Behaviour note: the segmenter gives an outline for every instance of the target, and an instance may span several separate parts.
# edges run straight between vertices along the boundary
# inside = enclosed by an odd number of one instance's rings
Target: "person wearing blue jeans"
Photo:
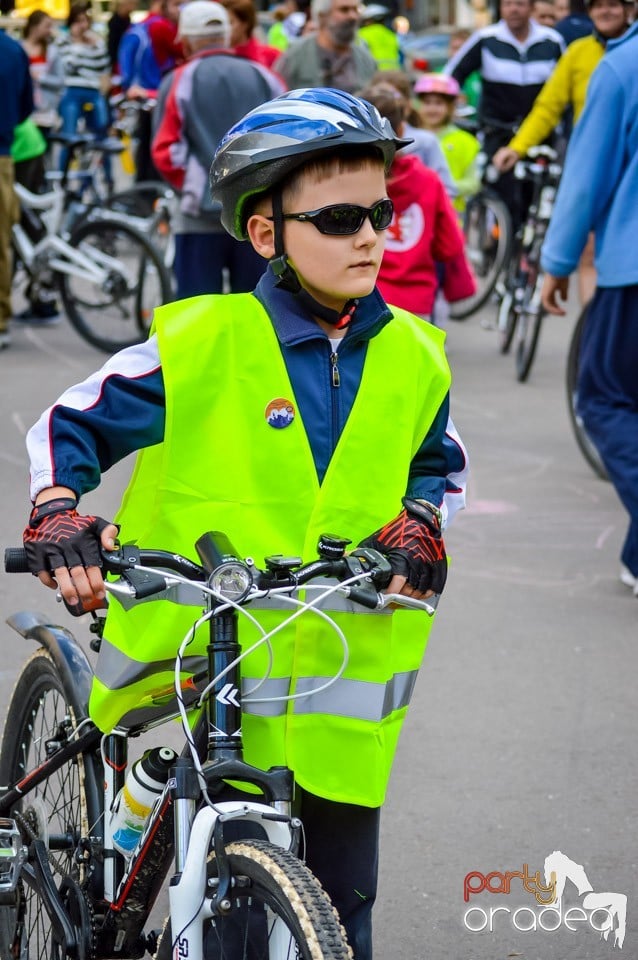
[[[75,134],[81,117],[85,116],[89,128],[100,138],[106,137],[110,121],[109,110],[105,97],[96,89],[72,86],[67,88],[59,104],[58,111],[62,120],[61,133],[70,137]],[[105,154],[103,160],[104,173],[107,181],[112,180],[110,156]],[[63,171],[67,160],[67,150],[62,150],[60,158],[60,167]]]
[[[578,388],[579,411],[586,429],[599,452],[618,495],[631,518],[622,550],[620,579],[638,597],[638,260],[635,249],[638,232],[638,82],[638,22],[620,38],[607,44],[607,52],[590,80],[586,105],[572,135],[554,211],[543,249],[541,262],[545,275],[542,297],[544,307],[555,316],[566,313],[557,300],[567,298],[569,275],[576,267],[590,231],[595,233],[597,288],[588,310],[581,348]]]

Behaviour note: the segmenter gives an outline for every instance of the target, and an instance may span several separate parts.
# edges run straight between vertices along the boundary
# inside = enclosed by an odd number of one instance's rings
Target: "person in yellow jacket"
[[[558,125],[567,109],[572,107],[574,122],[577,122],[584,107],[590,77],[604,54],[607,41],[621,36],[629,25],[634,8],[633,0],[589,0],[588,12],[594,24],[593,34],[575,41],[569,45],[537,97],[532,109],[508,145],[499,149],[491,161],[500,172],[508,172],[533,147],[543,143]],[[596,286],[596,273],[593,264],[593,241],[591,237],[579,263],[579,277],[580,299],[583,304],[589,302]]]
[[[236,238],[246,239],[270,263],[254,293],[195,297],[158,309],[149,341],[112,357],[101,371],[65,393],[29,432],[34,506],[24,538],[30,569],[72,603],[103,597],[98,545],[113,549],[117,526],[77,511],[78,497],[98,485],[101,472],[134,449],[141,452],[120,512],[121,540],[194,555],[193,539],[207,529],[223,530],[243,556],[263,557],[272,551],[307,556],[327,528],[386,553],[394,570],[390,590],[421,599],[442,591],[448,574],[442,528],[464,501],[467,456],[449,415],[450,374],[441,331],[384,302],[375,285],[392,210],[384,177],[401,142],[372,105],[339,90],[317,88],[292,91],[255,109],[231,129],[217,149],[211,172],[213,198],[220,204],[222,225]],[[333,692],[282,703],[269,711],[247,709],[241,725],[246,759],[263,768],[283,762],[294,771],[308,863],[335,902],[357,960],[371,959],[371,913],[377,882],[379,818],[396,744],[426,645],[429,623],[424,612],[399,610],[386,617],[334,614],[349,639],[350,659]],[[189,625],[180,609],[158,600],[128,612],[110,608],[88,709],[94,722],[106,732],[152,701],[152,691]],[[288,692],[317,688],[316,677],[336,676],[342,657],[322,620],[301,618],[275,641],[268,679]],[[253,686],[265,664],[249,655],[244,675]],[[265,625],[278,611],[254,611]],[[250,644],[250,623],[239,642]]]

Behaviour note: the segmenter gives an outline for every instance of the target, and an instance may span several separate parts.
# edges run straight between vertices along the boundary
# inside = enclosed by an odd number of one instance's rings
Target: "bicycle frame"
[[[40,212],[42,221],[46,228],[48,234],[34,245],[19,222],[13,226],[13,236],[18,253],[28,272],[32,272],[35,264],[44,265],[57,272],[83,279],[88,279],[98,284],[104,284],[108,278],[110,269],[126,276],[125,267],[120,261],[89,245],[85,245],[84,250],[73,247],[59,234],[64,208],[64,195],[62,191],[55,190],[43,195],[33,194],[17,183],[15,188],[22,205],[28,209]],[[133,278],[129,276],[126,281],[133,284]]]
[[[89,867],[90,895],[97,932],[96,957],[140,958],[153,944],[142,931],[174,859],[175,867],[169,890],[174,957],[203,960],[203,923],[230,912],[233,879],[224,841],[224,823],[237,818],[259,824],[270,843],[297,853],[301,824],[291,816],[293,773],[286,767],[271,767],[267,772],[244,762],[241,729],[242,716],[238,612],[221,595],[206,587],[198,573],[221,569],[234,554],[225,538],[207,536],[197,542],[203,569],[176,555],[173,570],[189,568],[192,580],[184,585],[182,577],[161,576],[151,568],[136,581],[132,573],[122,582],[106,583],[110,593],[138,601],[171,593],[173,583],[184,587],[178,602],[200,606],[205,595],[209,632],[206,699],[190,738],[170,773],[169,781],[152,809],[131,858],[127,860],[114,849],[109,817],[113,802],[125,782],[129,739],[157,726],[158,720],[115,731],[104,738],[88,718],[81,721],[88,729],[56,745],[49,758],[15,784],[0,799],[0,817],[74,756],[93,751],[102,740],[104,775],[103,841],[98,827],[96,837],[60,837],[58,849],[73,849]],[[31,842],[27,882],[36,888],[52,924],[67,951],[76,950],[75,932],[57,888],[42,839]],[[288,585],[293,567],[301,565],[297,558],[272,557],[257,596],[267,596],[277,587],[286,591],[322,576],[334,576],[335,554],[324,553],[319,560],[302,568],[305,576]],[[373,551],[343,558],[348,598],[373,609],[389,613],[392,602],[403,599],[393,594],[381,598],[367,572]],[[213,803],[209,801],[230,779],[257,786],[263,797]],[[290,939],[276,918],[269,931],[270,960],[287,958]],[[129,546],[109,568],[113,573],[133,569],[140,552]],[[207,878],[210,848],[214,849],[217,877]],[[404,597],[405,604],[434,612],[432,607]],[[56,643],[43,632],[37,639],[54,649]],[[389,576],[390,564],[376,553],[385,566],[381,573]],[[79,650],[79,661],[89,664]],[[82,680],[83,699],[88,684]]]

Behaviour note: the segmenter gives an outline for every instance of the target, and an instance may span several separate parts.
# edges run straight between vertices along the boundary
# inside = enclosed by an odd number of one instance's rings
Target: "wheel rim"
[[[76,761],[64,765],[22,801],[15,813],[27,844],[35,837],[54,849],[52,855],[65,873],[70,873],[81,879],[81,867],[73,862],[72,854],[79,837],[88,835],[87,812],[83,789],[84,768],[81,756]],[[65,730],[76,727],[73,714],[62,693],[50,681],[42,683],[42,688],[26,711],[16,746],[16,772],[18,778],[46,759],[47,744]],[[20,887],[23,900],[16,912],[24,917],[23,956],[32,960],[57,960],[59,949],[54,940],[48,916],[38,896],[31,870],[26,867]]]

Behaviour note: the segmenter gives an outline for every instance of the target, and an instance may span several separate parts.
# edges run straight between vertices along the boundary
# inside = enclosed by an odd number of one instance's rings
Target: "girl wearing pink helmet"
[[[473,135],[459,128],[452,122],[457,99],[461,91],[457,82],[453,77],[436,73],[427,73],[419,77],[414,87],[414,93],[419,101],[419,113],[423,127],[436,133],[449,166],[451,175],[458,192],[454,202],[455,207],[461,214],[465,208],[467,197],[479,189],[479,180],[475,166],[475,160],[480,148],[478,141]]]

